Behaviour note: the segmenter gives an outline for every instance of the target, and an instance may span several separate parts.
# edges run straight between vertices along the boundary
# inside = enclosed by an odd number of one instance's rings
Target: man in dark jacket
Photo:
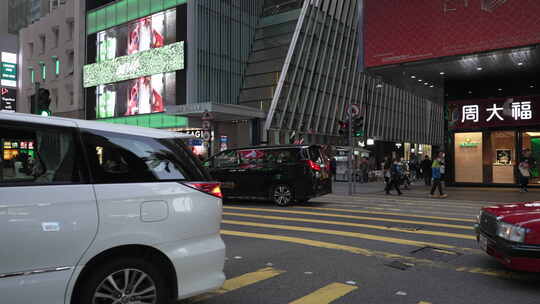
[[[423,177],[425,182],[426,187],[431,185],[431,177],[432,167],[431,169],[432,164],[431,160],[430,160],[428,155],[426,155],[424,160],[423,160],[421,164]]]
[[[401,165],[400,159],[394,159],[394,161],[390,168],[390,177],[389,181],[386,186],[385,189],[386,194],[389,195],[391,190],[394,189],[396,190],[398,195],[402,195],[402,193],[399,188],[401,177],[402,179],[403,173],[403,169]]]

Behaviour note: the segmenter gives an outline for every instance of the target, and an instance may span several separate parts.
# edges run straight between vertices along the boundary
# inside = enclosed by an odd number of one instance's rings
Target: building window
[[[52,56],[52,61],[53,59],[55,70],[55,74],[57,78],[60,74],[60,61],[58,57],[56,56]]]
[[[68,22],[67,20],[68,32],[68,38],[67,40],[69,41],[73,40],[74,30],[74,21],[70,20]]]
[[[68,93],[69,95],[69,103],[70,105],[74,105],[74,93],[73,91],[69,91]]]
[[[518,158],[516,158],[516,163],[518,166],[520,162],[524,160],[523,151],[528,150],[531,154],[529,160],[530,177],[529,182],[531,184],[540,184],[540,172],[539,168],[540,164],[540,133],[538,129],[532,129],[521,133],[522,141],[522,146],[521,152]]]
[[[46,64],[44,62],[40,62],[41,70],[41,79],[44,81],[46,81],[46,77],[47,69]]]
[[[58,89],[54,88],[51,91],[51,100],[54,107],[55,112],[58,111]]]
[[[58,0],[50,0],[50,11],[52,11],[56,9],[57,7],[58,9],[59,2],[58,4]]]
[[[29,72],[29,77],[32,85],[33,84],[35,83],[35,72],[33,68],[30,67],[28,68]]]
[[[40,54],[44,54],[45,52],[46,41],[46,37],[45,35],[41,35],[39,36],[40,44]]]
[[[74,52],[72,51],[68,53],[68,64],[69,74],[73,74],[74,68]]]
[[[28,43],[28,54],[30,58],[33,57],[34,53],[34,43]]]
[[[53,48],[54,48],[58,47],[59,43],[59,27],[55,27],[52,29],[53,35]]]
[[[506,183],[511,184],[515,183],[515,178],[514,176],[516,160],[517,160],[515,140],[516,140],[515,131],[495,131],[491,132],[491,136],[485,138],[490,141],[490,142],[487,148],[492,168],[492,183]]]

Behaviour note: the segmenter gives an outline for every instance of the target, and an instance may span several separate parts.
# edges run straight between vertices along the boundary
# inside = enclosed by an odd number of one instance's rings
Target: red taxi
[[[510,269],[534,272],[540,272],[540,202],[536,202],[507,204],[484,207],[478,217],[478,222],[475,227],[478,242],[481,249],[498,260]]]

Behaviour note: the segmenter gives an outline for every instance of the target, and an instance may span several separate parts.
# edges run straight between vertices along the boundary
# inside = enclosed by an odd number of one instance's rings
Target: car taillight
[[[309,160],[307,161],[309,166],[310,166],[310,168],[316,171],[320,171],[321,169],[320,165],[319,165],[311,160]]]
[[[192,182],[190,183],[186,183],[184,184],[188,186],[198,190],[209,194],[219,198],[223,198],[223,195],[221,191],[221,183],[211,182]]]

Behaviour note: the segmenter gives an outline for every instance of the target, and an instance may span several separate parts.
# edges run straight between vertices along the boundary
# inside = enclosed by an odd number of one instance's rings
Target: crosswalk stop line
[[[332,283],[313,292],[301,298],[290,303],[291,304],[327,304],[332,302],[340,298],[357,289],[358,287],[345,284],[341,283]]]

